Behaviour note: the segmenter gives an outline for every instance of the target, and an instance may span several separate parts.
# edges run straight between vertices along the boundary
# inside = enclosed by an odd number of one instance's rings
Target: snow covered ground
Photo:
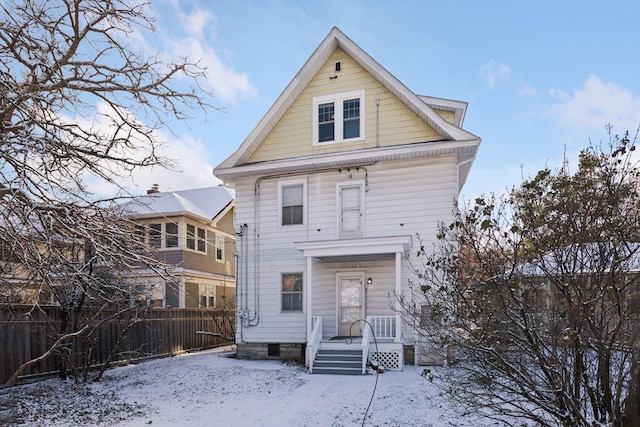
[[[252,361],[231,358],[228,348],[188,354],[109,370],[100,383],[81,384],[53,379],[0,391],[0,425],[59,426],[262,426],[361,426],[370,401],[370,406],[364,426],[489,426],[494,424],[456,414],[455,405],[441,396],[438,389],[421,375],[422,367],[406,366],[403,372],[387,372],[362,376],[312,375],[303,367],[275,361]]]

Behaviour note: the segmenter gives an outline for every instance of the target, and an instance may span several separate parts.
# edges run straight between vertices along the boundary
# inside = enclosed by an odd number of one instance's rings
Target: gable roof
[[[419,96],[410,90],[336,27],[333,28],[299,71],[258,124],[235,152],[214,169],[214,174],[221,179],[232,178],[244,175],[250,175],[256,171],[256,167],[246,167],[241,170],[231,170],[244,165],[299,96],[337,48],[340,48],[382,85],[399,99],[422,120],[443,136],[442,141],[432,142],[433,148],[428,154],[421,153],[420,155],[457,154],[462,153],[473,160],[480,142],[479,137],[449,122],[434,111],[434,107],[455,112],[456,124],[461,124],[466,110],[466,103],[438,98]],[[414,148],[407,155],[405,147],[400,153],[388,153],[387,158],[401,158],[405,156],[414,157],[419,155]],[[461,184],[465,181],[471,165],[466,162],[460,170]],[[443,147],[443,142],[465,142],[454,147]],[[293,169],[275,166],[268,171],[275,172]],[[342,164],[349,164],[357,155],[344,160]],[[339,161],[335,158],[334,165],[339,165]],[[360,153],[368,150],[359,150]]]
[[[127,203],[124,208],[125,214],[137,218],[155,218],[163,216],[194,216],[206,220],[213,220],[230,206],[235,198],[235,191],[225,186],[217,186],[198,189],[194,189],[171,192],[159,192],[137,197],[132,201]]]

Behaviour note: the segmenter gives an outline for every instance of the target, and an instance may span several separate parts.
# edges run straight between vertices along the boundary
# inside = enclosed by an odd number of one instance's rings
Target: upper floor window
[[[165,248],[171,248],[178,247],[178,223],[165,223]]]
[[[196,250],[200,252],[206,252],[206,230],[198,227],[192,224],[187,224],[187,239],[186,243],[187,245],[187,249]]]
[[[364,110],[365,90],[357,91],[325,96],[317,97],[313,99],[313,144],[316,145],[364,139]]]
[[[161,240],[162,233],[161,228],[162,230],[162,223],[153,223],[149,225],[149,243],[151,247],[158,248],[162,248],[162,238]]]
[[[280,224],[283,225],[291,225],[304,224],[305,208],[304,204],[305,196],[305,188],[304,181],[296,180],[292,181],[287,181],[279,183]]]
[[[341,238],[354,238],[363,237],[364,191],[364,183],[353,182],[348,184],[338,184],[338,201],[339,229]]]
[[[206,230],[201,228],[198,228],[197,233],[197,238],[198,236],[197,243],[197,250],[201,252],[206,252]]]
[[[223,261],[224,259],[224,239],[222,235],[216,234],[215,238],[216,250],[216,260],[219,261]]]

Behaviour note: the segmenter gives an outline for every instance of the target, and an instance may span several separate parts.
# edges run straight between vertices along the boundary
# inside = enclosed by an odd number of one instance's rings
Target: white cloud
[[[177,40],[173,40],[169,44],[175,53],[183,56],[187,56],[194,60],[200,59],[200,65],[207,69],[207,78],[206,83],[210,86],[206,89],[214,90],[214,95],[227,102],[236,103],[241,98],[252,96],[255,92],[255,89],[251,83],[246,73],[237,73],[233,68],[229,67],[220,60],[215,50],[202,41],[195,38],[184,38]]]
[[[199,141],[185,137],[164,143],[158,154],[172,159],[174,163],[172,170],[159,167],[139,169],[134,171],[131,177],[126,179],[125,182],[119,182],[122,188],[95,177],[86,177],[85,181],[90,192],[102,197],[111,197],[118,192],[127,195],[142,195],[156,183],[161,191],[176,191],[188,189],[216,186],[222,182],[212,175],[213,167],[207,160],[207,151],[205,146]]]
[[[159,157],[168,159],[171,164],[171,170],[159,166],[153,167],[137,168],[131,173],[121,168],[118,164],[101,161],[101,166],[104,171],[110,171],[111,178],[118,184],[113,184],[100,177],[83,173],[82,179],[88,191],[99,197],[109,198],[119,193],[125,195],[142,195],[154,184],[158,184],[161,191],[171,191],[216,186],[222,182],[212,175],[213,167],[208,161],[207,147],[200,141],[187,136],[174,136],[170,133],[157,130],[153,130],[155,154]],[[107,103],[101,102],[95,106],[96,114],[92,117],[79,115],[74,117],[62,116],[61,121],[68,122],[104,135],[111,135],[118,129],[126,133],[105,118],[114,115]],[[150,147],[148,141],[137,138],[130,137],[131,148],[119,146],[111,154],[115,156],[140,161],[149,154]],[[132,114],[124,111],[120,113]]]
[[[603,130],[606,124],[611,124],[615,133],[621,134],[628,130],[633,133],[640,124],[640,95],[634,93],[630,90],[612,82],[605,82],[596,76],[590,75],[580,89],[574,90],[572,94],[557,90],[551,91],[551,95],[557,102],[546,111],[548,116],[554,118],[558,126],[577,135],[583,135]]]
[[[484,79],[486,84],[491,88],[494,88],[497,81],[500,80],[505,81],[510,77],[511,69],[506,65],[493,59],[480,66],[479,72],[480,76]]]
[[[237,72],[230,66],[222,61],[215,48],[211,45],[210,40],[216,36],[215,26],[211,25],[216,17],[211,12],[198,8],[187,10],[193,4],[174,0],[169,2],[168,7],[163,13],[169,16],[175,16],[177,21],[180,25],[164,28],[159,25],[158,32],[162,39],[164,53],[168,58],[187,57],[206,69],[207,78],[203,83],[205,89],[212,91],[217,98],[224,103],[237,103],[240,99],[253,96],[256,92],[246,73]]]
[[[179,17],[183,30],[190,35],[197,38],[203,38],[205,27],[211,22],[214,16],[211,12],[197,9],[189,13],[179,13]]]

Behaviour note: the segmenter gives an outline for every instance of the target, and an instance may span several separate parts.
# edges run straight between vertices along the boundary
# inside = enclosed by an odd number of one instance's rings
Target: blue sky
[[[328,0],[320,2],[283,0],[230,1],[226,0],[152,0],[152,12],[157,15],[159,35],[148,43],[164,53],[202,58],[209,71],[207,85],[216,95],[212,102],[226,111],[211,110],[206,117],[196,115],[187,124],[175,123],[173,135],[168,136],[167,154],[177,160],[180,174],[156,170],[138,175],[131,192],[139,194],[156,182],[162,191],[217,185],[211,169],[236,150],[334,25],[342,31],[410,89],[419,94],[461,100],[469,102],[464,128],[482,138],[482,145],[462,193],[467,198],[512,187],[545,166],[558,167],[566,150],[570,159],[575,159],[579,150],[590,143],[607,139],[605,124],[612,123],[615,133],[635,133],[640,123],[640,0],[618,1],[426,1]]]

